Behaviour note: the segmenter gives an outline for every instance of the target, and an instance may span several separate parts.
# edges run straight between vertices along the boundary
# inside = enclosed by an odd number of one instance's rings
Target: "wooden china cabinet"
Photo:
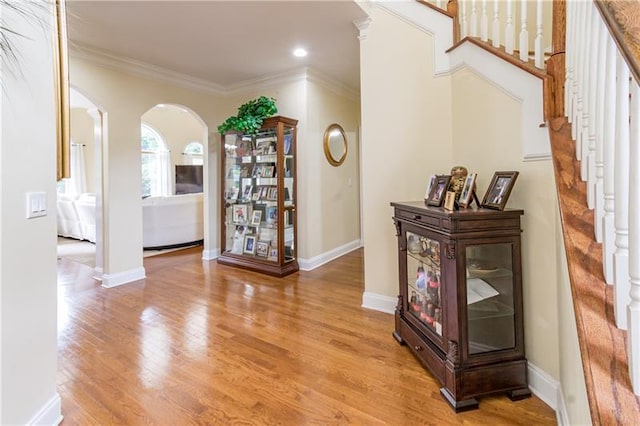
[[[297,120],[280,116],[265,119],[261,128],[255,135],[228,133],[222,136],[221,195],[221,228],[222,250],[217,262],[282,277],[299,270],[297,255],[296,182],[296,148]]]
[[[440,207],[426,206],[424,202],[394,202],[394,221],[397,228],[400,288],[395,316],[395,330],[393,334],[400,344],[406,344],[419,360],[442,383],[441,394],[457,412],[478,407],[477,397],[505,391],[513,401],[530,396],[524,345],[520,224],[521,209],[500,211],[481,208],[447,211]]]

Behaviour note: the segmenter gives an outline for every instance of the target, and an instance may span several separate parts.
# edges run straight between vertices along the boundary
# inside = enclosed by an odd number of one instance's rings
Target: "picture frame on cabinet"
[[[255,255],[256,251],[256,239],[255,235],[249,234],[251,235],[245,235],[244,238],[243,253]]]
[[[433,186],[431,189],[427,203],[429,205],[438,207],[442,206],[445,197],[446,191],[449,185],[451,177],[450,175],[437,175]]]
[[[277,222],[277,206],[268,206],[266,210],[266,222],[270,224],[273,224]]]
[[[473,199],[473,194],[475,190],[477,175],[477,173],[471,173],[467,175],[458,203],[459,206],[465,208],[469,207]]]
[[[270,165],[271,166],[264,166],[261,177],[267,178],[271,178],[274,177],[274,166]]]
[[[253,186],[251,185],[247,185],[244,190],[243,195],[243,199],[249,200],[252,198]]]
[[[255,210],[252,212],[251,225],[254,226],[260,226],[261,221],[262,217],[262,211],[260,210]]]
[[[233,208],[232,219],[234,223],[239,224],[243,224],[247,223],[247,215],[248,213],[246,204],[237,204],[233,206]]]
[[[231,187],[227,194],[227,200],[233,201],[237,200],[239,193],[239,188],[235,187]]]
[[[499,210],[503,210],[506,204],[519,173],[518,171],[498,171],[495,172],[491,182],[483,198],[482,207]]]
[[[444,204],[443,206],[445,210],[452,211],[456,209],[456,204],[455,199],[456,195],[455,191],[447,191],[445,197]]]
[[[436,175],[432,175],[429,179],[424,197],[425,200],[428,200],[432,189],[433,189],[436,179]]]
[[[269,252],[269,248],[270,246],[268,241],[257,241],[256,244],[256,255],[262,257],[268,257]]]

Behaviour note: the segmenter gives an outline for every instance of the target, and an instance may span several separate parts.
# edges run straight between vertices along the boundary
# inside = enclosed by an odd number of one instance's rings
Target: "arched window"
[[[141,126],[141,156],[142,178],[142,197],[170,195],[170,190],[171,186],[170,179],[170,156],[164,140],[156,130],[149,126],[143,123]]]
[[[203,145],[198,142],[191,142],[187,144],[183,151],[184,159],[184,165],[203,165]]]

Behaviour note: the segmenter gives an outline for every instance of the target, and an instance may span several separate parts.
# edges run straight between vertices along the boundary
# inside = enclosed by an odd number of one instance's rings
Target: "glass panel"
[[[442,319],[443,315],[441,301],[440,242],[408,232],[407,233],[407,279],[408,287],[407,291],[408,299],[408,312],[437,334],[442,336]]]
[[[283,134],[283,156],[284,160],[283,171],[283,200],[284,210],[283,214],[284,228],[284,239],[285,261],[293,261],[296,257],[296,249],[294,245],[295,237],[294,219],[295,215],[295,203],[296,205],[294,186],[295,156],[295,151],[293,143],[294,132],[294,128],[290,127],[284,127]]]
[[[468,339],[469,354],[475,354],[513,348],[515,347],[515,324],[513,290],[512,248],[511,244],[487,244],[481,245],[467,246],[466,251]]]

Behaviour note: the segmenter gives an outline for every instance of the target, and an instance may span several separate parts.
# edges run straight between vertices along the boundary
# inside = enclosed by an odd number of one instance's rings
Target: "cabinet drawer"
[[[425,367],[442,383],[444,383],[444,358],[439,355],[430,345],[426,343],[426,337],[421,336],[416,332],[406,323],[401,318],[400,325],[400,335],[406,344]]]
[[[403,220],[408,220],[419,223],[435,227],[441,227],[441,220],[440,218],[412,212],[401,210],[396,210],[396,217]]]

